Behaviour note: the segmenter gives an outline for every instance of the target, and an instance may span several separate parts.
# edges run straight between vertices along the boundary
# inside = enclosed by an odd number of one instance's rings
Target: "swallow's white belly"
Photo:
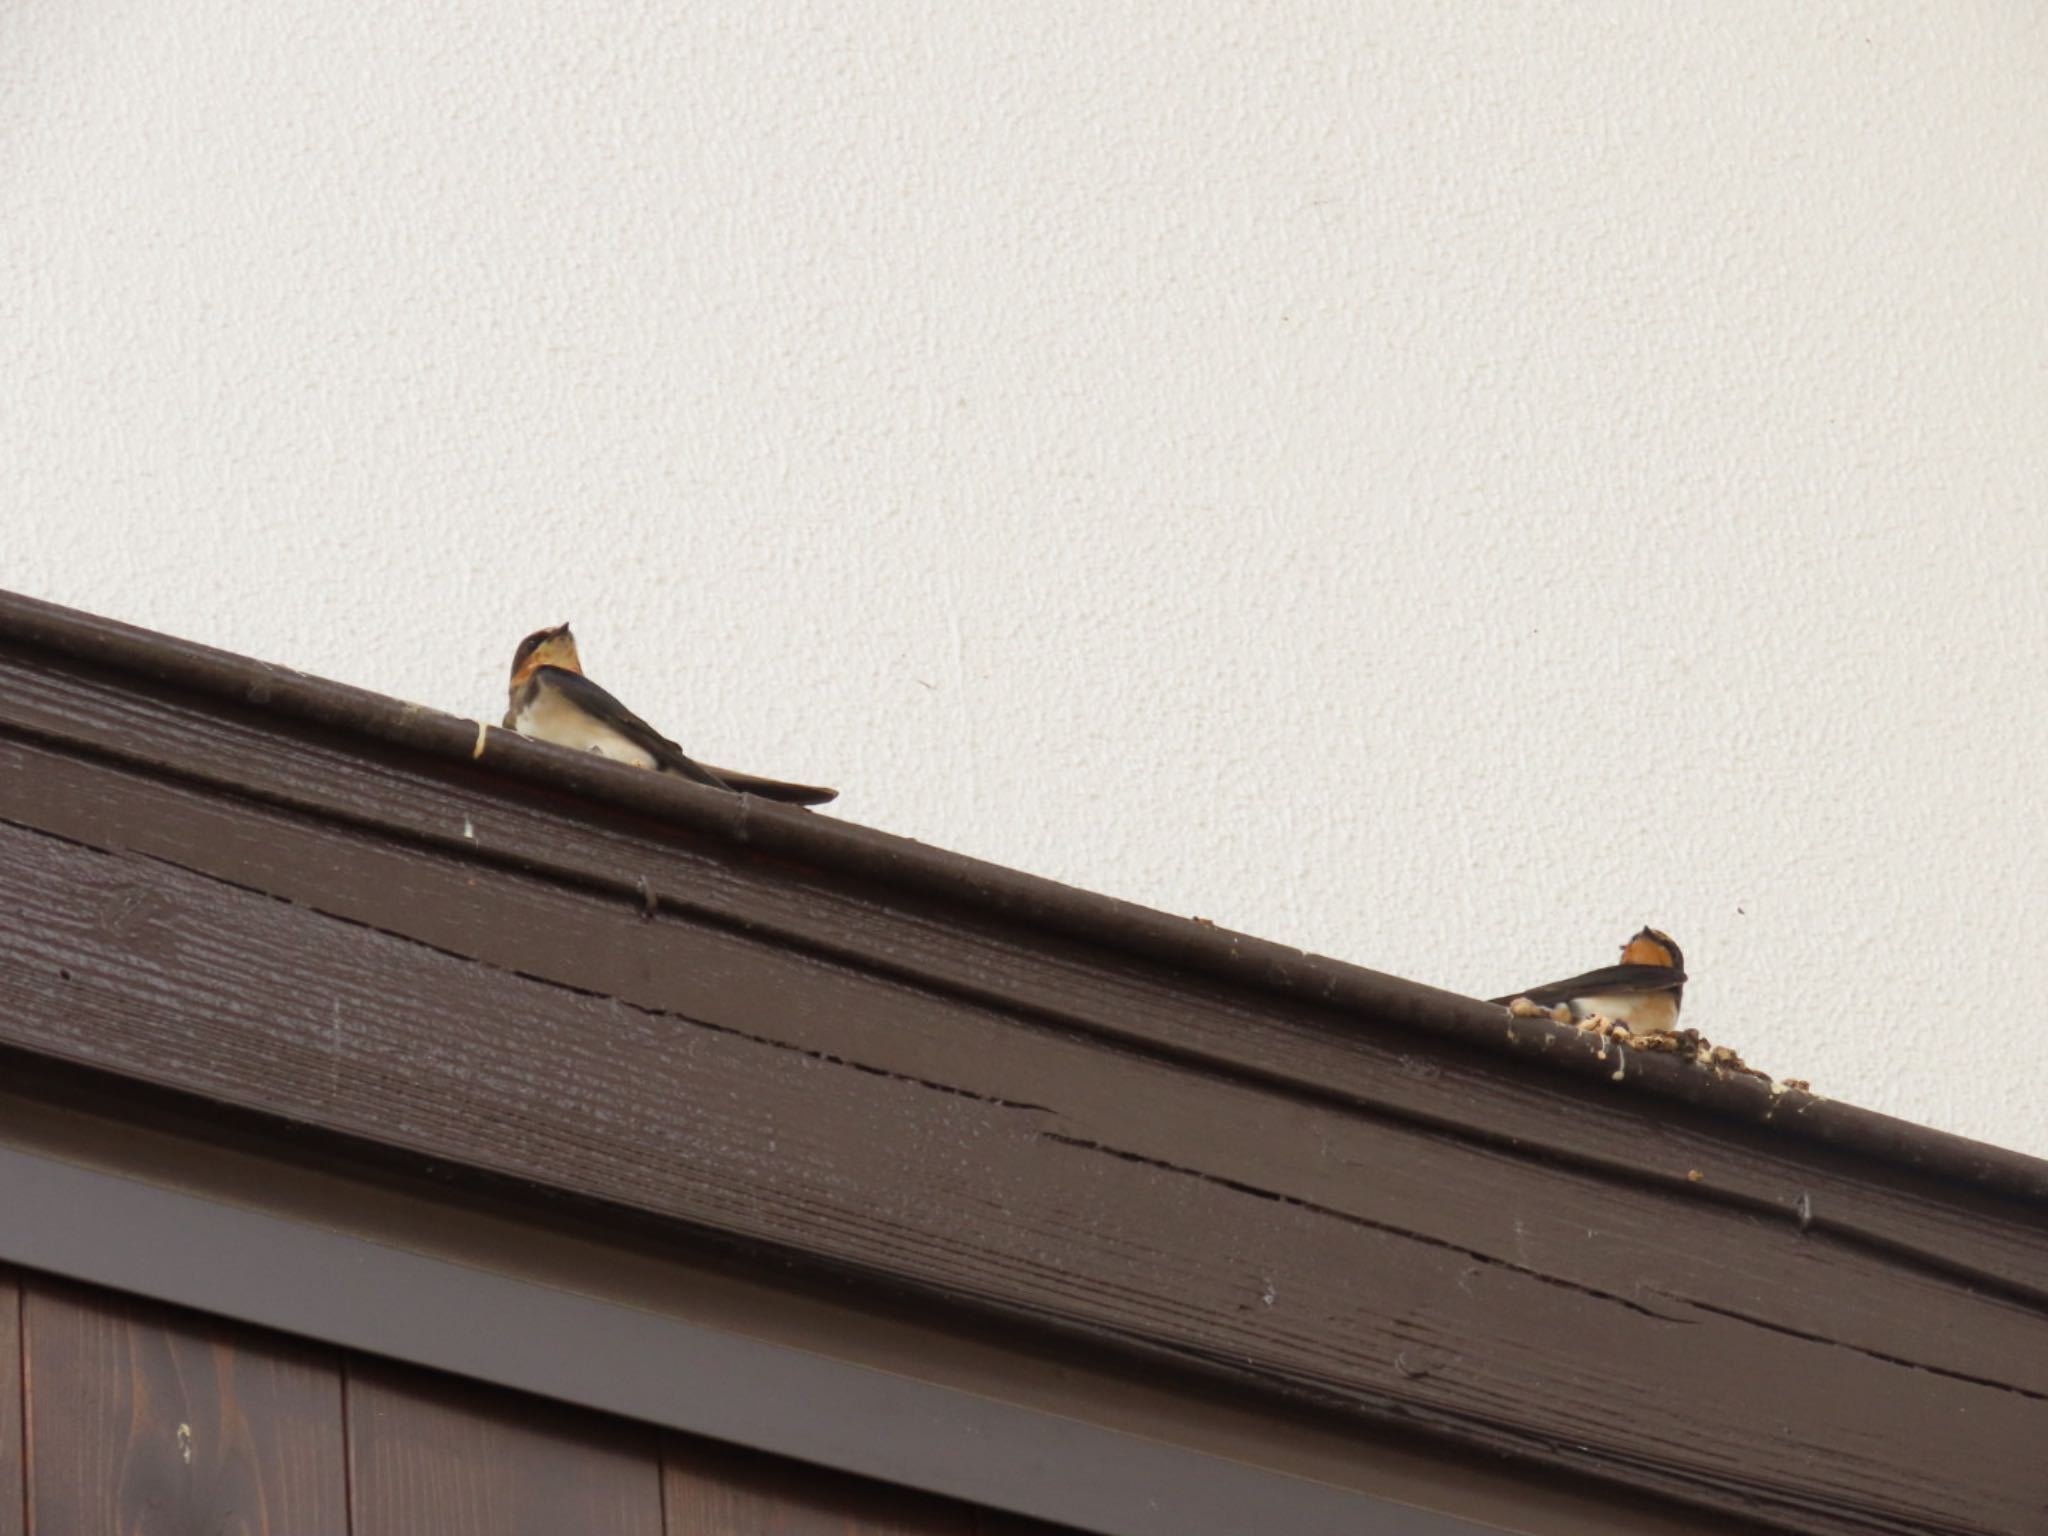
[[[551,689],[537,688],[531,701],[514,717],[513,726],[517,733],[577,750],[595,752],[610,759],[647,769],[658,766],[654,756],[607,724],[569,703]]]
[[[1649,1033],[1674,1033],[1678,1026],[1678,1002],[1669,991],[1643,993],[1633,992],[1575,997],[1569,1001],[1575,1018],[1597,1014],[1614,1021],[1628,1024],[1632,1030]]]

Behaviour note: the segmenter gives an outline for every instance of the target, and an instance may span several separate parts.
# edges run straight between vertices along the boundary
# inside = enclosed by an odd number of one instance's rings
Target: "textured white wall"
[[[1487,993],[1604,962],[1640,922],[1671,928],[1694,964],[1687,1019],[1768,1067],[1873,1106],[2048,1154],[2040,1025],[2048,734],[2048,28],[2037,5],[1190,5],[367,0],[322,8],[27,0],[0,9],[0,584],[470,714],[497,715],[509,647],[530,627],[573,618],[595,675],[713,761],[839,783],[848,818],[1444,985]]]

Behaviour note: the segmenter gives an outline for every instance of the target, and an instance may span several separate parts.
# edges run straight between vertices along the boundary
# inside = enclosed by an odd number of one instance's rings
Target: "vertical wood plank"
[[[692,1437],[670,1436],[664,1442],[666,1536],[976,1536],[975,1509],[954,1501]]]
[[[87,1536],[91,1533],[231,1533],[235,1536],[348,1536],[339,1363],[324,1352],[267,1334],[37,1276],[25,1281],[22,1300],[29,1536]]]
[[[352,1356],[348,1364],[347,1391],[353,1536],[661,1536],[661,1468],[656,1434],[642,1426],[567,1409],[546,1402]]]
[[[0,1267],[0,1536],[23,1536],[25,1513],[25,1454],[23,1412],[23,1363],[20,1348],[20,1276],[11,1269]]]

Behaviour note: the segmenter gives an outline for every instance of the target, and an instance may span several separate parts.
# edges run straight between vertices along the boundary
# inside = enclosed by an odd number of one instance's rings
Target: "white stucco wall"
[[[496,716],[510,646],[538,624],[575,619],[592,673],[712,761],[839,783],[849,819],[1482,995],[1602,963],[1646,920],[1673,930],[1693,961],[1687,1019],[1762,1065],[1872,1106],[2048,1154],[2041,953],[2048,880],[2048,89],[2048,22],[2033,3],[1612,5],[976,4],[457,0],[288,7],[28,0],[0,8],[0,584],[466,713]]]

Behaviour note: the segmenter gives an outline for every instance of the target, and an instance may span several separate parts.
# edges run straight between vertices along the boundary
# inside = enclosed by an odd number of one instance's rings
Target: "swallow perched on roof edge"
[[[1665,933],[1645,926],[1623,946],[1618,964],[1490,1000],[1506,1006],[1523,999],[1545,1007],[1562,1004],[1574,1019],[1597,1015],[1625,1024],[1638,1033],[1675,1033],[1686,976],[1680,947]]]
[[[781,781],[705,765],[694,760],[583,673],[575,640],[567,623],[530,634],[518,645],[513,659],[504,727],[529,737],[587,751],[636,766],[676,774],[706,785],[797,805],[818,805],[836,798],[837,790]]]

